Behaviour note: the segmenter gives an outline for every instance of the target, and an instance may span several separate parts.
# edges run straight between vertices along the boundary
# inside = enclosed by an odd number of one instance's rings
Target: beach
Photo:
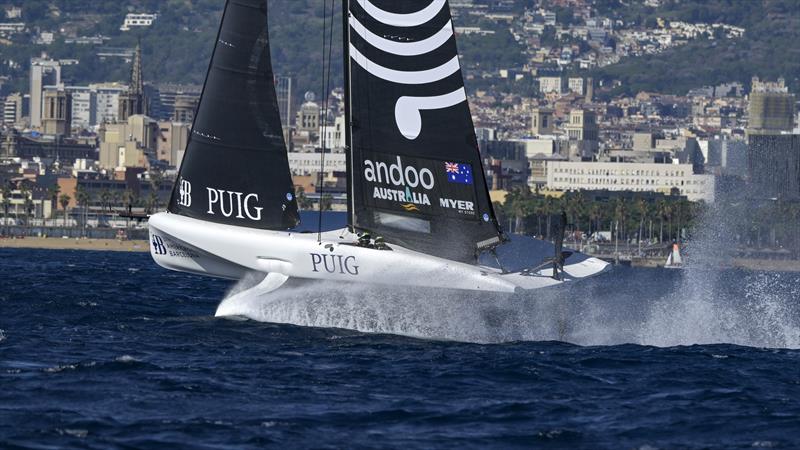
[[[122,241],[114,239],[92,239],[24,237],[26,238],[6,238],[0,239],[0,248],[20,248],[37,249],[70,250],[110,251],[123,252],[149,252],[149,245],[147,241],[142,241],[128,240]]]

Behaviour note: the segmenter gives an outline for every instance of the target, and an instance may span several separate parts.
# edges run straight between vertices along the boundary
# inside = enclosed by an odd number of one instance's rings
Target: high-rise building
[[[180,95],[175,98],[175,101],[173,107],[172,121],[182,123],[192,124],[194,119],[195,113],[199,105],[199,97],[191,95]]]
[[[579,109],[570,111],[569,122],[566,127],[567,133],[570,140],[575,140],[598,141],[599,137],[599,128],[596,121],[596,115],[594,111]]]
[[[42,124],[43,108],[43,92],[45,86],[55,86],[61,84],[61,65],[59,61],[43,58],[35,58],[31,60],[30,77],[30,109],[31,127],[36,128],[41,128]]]
[[[9,126],[12,126],[21,122],[23,115],[23,95],[16,93],[8,96],[5,100],[3,106],[3,112],[2,123]]]
[[[42,118],[43,128],[43,133],[51,135],[69,135],[71,131],[72,116],[71,94],[63,89],[45,91],[43,100],[44,106],[44,114]]]
[[[88,88],[73,88],[67,87],[66,90],[72,95],[72,128],[81,129],[87,129],[97,124],[97,96],[96,92]]]
[[[707,166],[714,168],[718,168],[719,172],[724,175],[730,175],[744,178],[747,173],[747,142],[741,139],[737,139],[731,138],[725,135],[715,137],[708,142],[708,155]]]
[[[301,107],[297,114],[296,122],[297,130],[301,132],[315,133],[319,131],[320,123],[320,106],[314,101],[315,97],[313,93],[309,92],[304,96],[306,101]]]
[[[67,86],[63,88],[72,95],[72,128],[89,128],[104,123],[114,123],[118,121],[118,115],[120,111],[120,98],[127,90],[127,86],[117,83],[102,83],[85,86]]]
[[[569,121],[566,127],[567,135],[570,141],[570,158],[574,157],[583,160],[587,160],[593,158],[597,152],[599,147],[599,129],[594,111],[581,109],[575,109],[570,112]]]
[[[126,167],[148,167],[150,157],[156,155],[160,133],[160,128],[157,122],[144,115],[131,116],[125,123],[105,124],[101,125],[98,135],[100,140],[99,163],[102,168],[110,169]]]
[[[147,110],[144,89],[144,83],[142,69],[142,56],[141,45],[137,45],[132,63],[130,83],[126,92],[119,97],[119,112],[117,118],[118,121],[123,122],[127,121],[129,117],[136,115],[147,115]]]
[[[159,129],[159,133],[157,145],[157,159],[166,162],[171,166],[176,166],[180,164],[183,153],[187,145],[190,131],[190,124],[186,123],[179,123],[168,121],[163,121],[158,123]]]
[[[320,139],[326,149],[332,149],[343,148],[346,146],[345,135],[345,119],[344,115],[335,117],[333,124],[328,124],[324,127],[321,126],[319,132]]]
[[[761,197],[771,198],[800,199],[800,134],[750,134],[748,138],[749,143],[748,160],[748,169],[749,181],[755,195]]]
[[[146,85],[147,97],[149,108],[148,115],[159,120],[173,120],[175,109],[176,100],[180,97],[199,100],[202,89],[202,85],[160,84],[156,86],[152,85]]]
[[[752,80],[752,87],[749,102],[749,124],[748,129],[758,133],[790,131],[794,128],[795,106],[795,96],[788,91],[784,79],[779,78],[777,82],[762,82],[755,76]]]
[[[285,127],[291,126],[292,120],[292,77],[275,77],[275,84],[278,104],[281,116],[282,125]]]
[[[794,127],[795,105],[795,96],[788,91],[784,79],[780,78],[775,82],[760,81],[758,77],[753,77],[749,102],[749,122],[747,131],[748,149],[747,156],[748,178],[751,189],[751,194],[759,197],[800,199],[800,136],[791,133]]]

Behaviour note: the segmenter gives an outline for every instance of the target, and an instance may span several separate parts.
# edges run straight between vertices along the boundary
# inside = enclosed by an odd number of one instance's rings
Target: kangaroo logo
[[[167,255],[167,249],[161,237],[157,235],[153,235],[152,244],[153,248],[153,252],[157,255]]]
[[[191,207],[192,203],[192,186],[190,182],[182,178],[181,177],[179,187],[179,196],[178,205],[185,207]]]
[[[422,130],[422,111],[443,109],[452,107],[467,101],[466,91],[463,85],[453,92],[444,92],[439,95],[419,97],[413,96],[403,96],[398,99],[395,106],[395,119],[399,130],[406,139],[413,140],[418,138]],[[351,59],[362,68],[375,77],[397,84],[408,85],[426,85],[441,81],[460,71],[459,59],[457,54],[439,66],[428,70],[414,71],[402,71],[383,66],[371,60],[350,43],[349,48]],[[453,23],[449,21],[431,37],[413,42],[390,40],[371,31],[351,13],[349,21],[352,30],[371,46],[389,54],[405,57],[419,56],[431,53],[445,45],[454,35]],[[434,19],[446,5],[446,0],[434,0],[426,7],[419,11],[407,14],[397,14],[380,9],[368,0],[357,0],[367,15],[384,25],[401,28],[410,28],[422,26]]]

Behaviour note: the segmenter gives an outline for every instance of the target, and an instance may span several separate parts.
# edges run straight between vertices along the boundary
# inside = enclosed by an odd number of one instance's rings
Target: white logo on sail
[[[192,203],[192,186],[190,182],[181,178],[179,186],[179,196],[178,205],[185,207],[191,207]]]
[[[393,26],[402,27],[414,27],[422,25],[433,19],[442,9],[446,3],[446,0],[433,0],[432,3],[425,8],[414,13],[406,14],[399,14],[388,12],[377,7],[368,0],[358,0],[359,3],[368,14],[382,23]]]
[[[259,196],[253,193],[247,194],[241,192],[237,192],[211,188],[207,188],[208,196],[208,207],[207,214],[212,215],[219,213],[225,217],[229,218],[234,216],[238,219],[248,219],[254,221],[260,221],[262,216],[263,207],[258,207],[259,201]]]
[[[409,97],[405,96],[398,99],[395,108],[395,117],[399,129],[404,136],[413,140],[420,135],[422,128],[422,121],[421,112],[424,110],[433,110],[447,108],[457,105],[467,100],[466,92],[463,87],[447,95],[432,97]]]
[[[410,140],[417,139],[422,131],[422,111],[450,108],[467,100],[464,86],[452,92],[437,96],[422,97],[404,96],[398,99],[395,109],[395,117],[398,128],[403,136]],[[460,64],[457,55],[445,63],[435,68],[421,71],[406,71],[396,70],[379,65],[357,50],[354,45],[350,43],[349,48],[352,59],[371,75],[393,83],[411,85],[431,84],[442,80],[460,71]],[[417,56],[432,52],[446,43],[453,35],[453,26],[451,20],[438,32],[429,38],[415,42],[397,42],[386,39],[371,32],[351,14],[350,23],[353,30],[368,43],[379,50],[399,56]],[[404,14],[391,13],[378,8],[368,0],[357,0],[364,10],[374,19],[384,24],[399,27],[414,27],[422,25],[435,18],[446,4],[446,0],[434,0],[425,8],[414,13]]]

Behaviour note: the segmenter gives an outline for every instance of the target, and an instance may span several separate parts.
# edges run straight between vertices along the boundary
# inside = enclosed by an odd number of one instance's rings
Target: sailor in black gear
[[[372,244],[371,242],[372,240],[370,234],[366,232],[362,232],[358,237],[358,245],[362,247],[371,248],[372,248]]]

